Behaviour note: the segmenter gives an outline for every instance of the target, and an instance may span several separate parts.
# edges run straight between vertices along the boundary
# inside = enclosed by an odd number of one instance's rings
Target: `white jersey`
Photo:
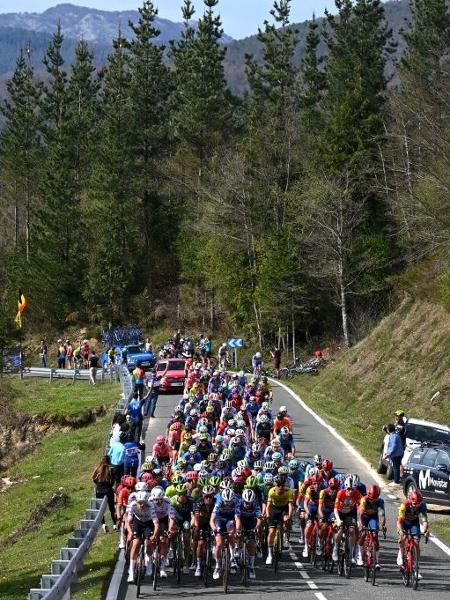
[[[147,522],[152,521],[157,524],[158,518],[155,512],[153,504],[151,501],[146,502],[142,507],[134,500],[127,506],[127,513],[130,521],[135,517],[142,522]]]

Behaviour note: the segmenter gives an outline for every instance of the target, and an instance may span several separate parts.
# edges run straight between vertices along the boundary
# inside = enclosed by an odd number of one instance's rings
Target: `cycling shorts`
[[[271,507],[272,515],[269,521],[269,527],[277,527],[282,521],[283,523],[283,515],[288,514],[289,508],[289,504],[288,504],[283,507],[275,507],[273,506]]]
[[[402,527],[402,532],[405,533],[409,533],[413,536],[420,539],[421,536],[420,523],[419,519],[409,520],[404,519]]]
[[[142,536],[146,539],[150,539],[152,537],[154,530],[154,525],[153,521],[141,521],[135,516],[133,516],[132,525],[133,537],[134,539],[141,538]]]
[[[312,521],[316,520],[318,513],[318,504],[314,502],[309,501],[307,505],[307,507],[309,512],[308,517],[307,516],[308,521]]]
[[[160,521],[159,522],[160,530],[161,535],[167,532],[168,530],[168,516],[166,516],[158,520]]]
[[[324,515],[322,520],[326,522],[333,522],[335,521],[335,517],[334,510],[332,509],[323,508],[323,515]]]
[[[372,531],[378,531],[379,527],[379,520],[377,515],[368,515],[362,514],[361,517],[361,522],[363,526],[364,527]]]
[[[357,515],[356,508],[355,510],[350,512],[351,513],[346,513],[338,512],[339,517],[342,522],[342,524],[350,527],[352,526],[356,526],[357,522]]]
[[[255,539],[255,529],[257,520],[256,517],[241,517],[241,521],[243,530],[246,532],[248,538],[251,539]]]
[[[195,530],[195,539],[198,540],[207,541],[211,533],[211,528],[210,530],[209,522],[207,522],[203,524],[201,523],[199,528]]]
[[[218,517],[215,518],[216,530],[220,530],[220,533],[224,533],[233,526],[235,525],[235,523],[234,519],[230,519]]]

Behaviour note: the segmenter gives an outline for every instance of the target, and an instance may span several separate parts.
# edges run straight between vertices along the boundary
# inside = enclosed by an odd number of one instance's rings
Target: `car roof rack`
[[[424,441],[420,443],[420,447],[424,448],[427,447],[442,447],[446,449],[450,450],[450,446],[447,442],[443,441]]]

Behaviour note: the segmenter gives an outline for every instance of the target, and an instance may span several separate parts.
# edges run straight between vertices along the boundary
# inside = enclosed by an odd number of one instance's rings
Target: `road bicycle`
[[[174,539],[173,546],[173,573],[176,578],[177,584],[180,583],[183,572],[183,568],[187,562],[189,565],[189,553],[185,551],[188,550],[185,545],[184,535],[190,528],[189,522],[185,521],[178,529],[178,531]]]
[[[134,578],[136,586],[136,598],[140,598],[141,585],[144,578],[145,577],[146,567],[145,559],[146,553],[145,539],[143,534],[141,534],[140,541],[141,542],[137,558],[134,567]]]
[[[365,528],[362,530],[364,537],[364,542],[361,550],[362,554],[364,578],[366,582],[370,581],[372,585],[375,585],[377,572],[376,567],[376,550],[378,543],[378,530]],[[384,539],[386,536],[385,529],[383,529]]]
[[[314,566],[317,566],[318,559],[317,548],[319,541],[319,533],[318,522],[316,518],[313,522],[313,527],[310,536],[308,546],[310,563]]]
[[[409,532],[405,532],[403,535],[403,539],[401,543],[401,547],[403,559],[403,564],[401,568],[403,582],[406,588],[410,586],[416,591],[418,587],[419,577],[419,539],[415,537]],[[428,543],[428,535],[425,538],[425,543]]]
[[[203,568],[202,575],[205,588],[208,587],[212,568],[213,551],[212,546],[212,540],[213,540],[211,532],[209,530],[207,538],[205,542],[205,551],[203,561]]]
[[[283,536],[284,532],[283,523],[281,522],[277,524],[276,529],[273,550],[273,560],[274,572],[277,573],[278,569],[278,564],[282,557],[283,543]]]
[[[249,564],[248,547],[249,535],[248,531],[244,531],[240,537],[239,558],[239,564],[241,572],[241,580],[244,587],[247,587],[249,582]]]
[[[337,571],[339,576],[344,576],[349,579],[351,575],[352,566],[352,562],[353,548],[350,541],[349,531],[349,527],[347,525],[343,525],[343,536],[340,542],[338,550],[338,554]]]
[[[222,578],[223,590],[225,594],[228,592],[230,571],[230,556],[229,533],[227,532],[222,532],[221,534],[223,538],[223,544],[221,562]]]
[[[332,555],[334,542],[334,534],[335,530],[332,522],[328,522],[326,528],[325,534],[323,538],[322,553],[322,570],[332,573],[334,568],[334,563],[332,559]]]

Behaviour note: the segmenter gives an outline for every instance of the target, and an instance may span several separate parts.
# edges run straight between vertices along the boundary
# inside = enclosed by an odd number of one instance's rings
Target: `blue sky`
[[[219,11],[221,15],[226,33],[235,38],[240,38],[253,34],[268,16],[274,0],[219,0]],[[140,0],[28,0],[2,0],[0,4],[0,12],[42,12],[48,8],[64,1],[83,6],[105,10],[124,10],[135,9],[140,5]],[[317,16],[321,16],[326,8],[333,9],[335,0],[292,0],[292,22],[299,22],[310,18],[314,10]],[[154,0],[159,9],[159,16],[173,20],[180,21],[180,7],[183,0]],[[203,5],[202,0],[193,0],[196,7],[200,10]]]

